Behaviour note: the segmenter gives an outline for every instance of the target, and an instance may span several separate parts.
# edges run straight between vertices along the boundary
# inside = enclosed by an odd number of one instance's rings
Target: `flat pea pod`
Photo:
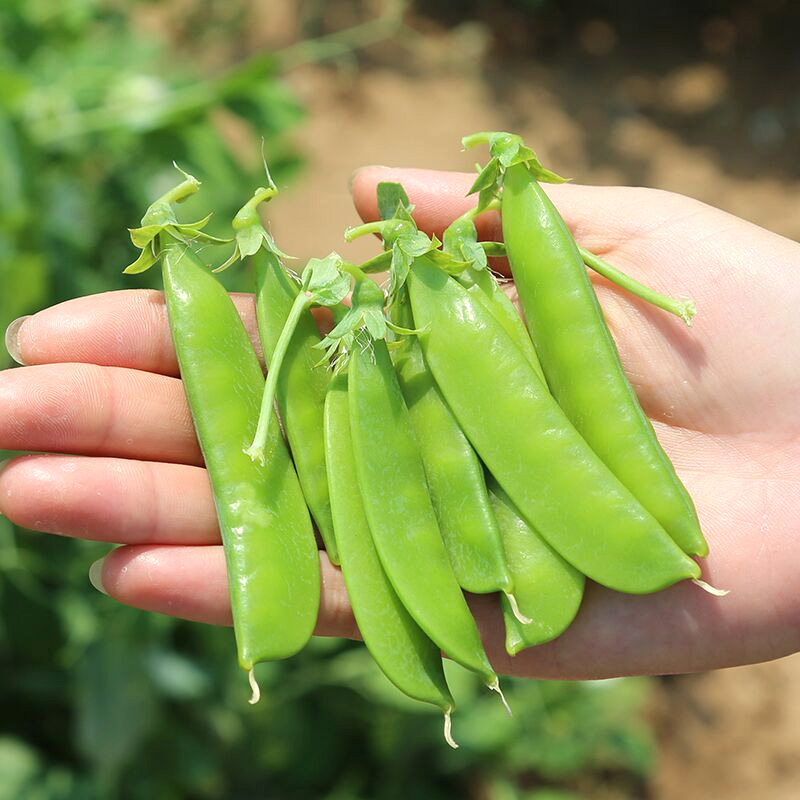
[[[449,562],[429,494],[423,466],[407,410],[385,342],[381,340],[365,341],[358,339],[352,351],[349,366],[349,397],[351,432],[359,486],[368,522],[382,565],[401,601],[420,627],[450,658],[480,675],[488,686],[497,687],[497,677],[487,658],[475,623]]]
[[[515,655],[525,648],[547,642],[557,637],[569,627],[579,609],[583,595],[585,580],[584,575],[568,563],[546,543],[521,515],[497,483],[493,479],[490,483],[490,494],[495,514],[502,533],[508,564],[514,578],[515,594],[520,611],[531,620],[528,624],[522,624],[507,601],[503,600],[503,613],[506,632],[506,650],[511,655]]]
[[[419,449],[431,498],[452,567],[459,584],[464,589],[474,593],[513,592],[513,581],[507,565],[500,532],[487,491],[482,465],[443,398],[426,364],[419,344],[414,336],[405,336],[393,354],[393,361]],[[393,305],[393,320],[399,325],[411,330],[414,324],[407,295],[402,291]]]
[[[484,463],[525,518],[560,555],[588,577],[614,590],[637,594],[652,593],[686,578],[699,578],[700,570],[695,562],[682,552],[656,521],[610,471],[579,434],[495,318],[458,283],[423,257],[414,261],[408,280],[412,307],[426,361],[456,418]]]
[[[687,554],[706,556],[709,549],[700,529],[694,505],[658,441],[650,421],[644,413],[620,363],[618,353],[589,280],[580,253],[567,226],[543,189],[522,163],[506,170],[502,199],[502,225],[508,256],[528,326],[552,393],[572,423],[607,466],[659,522]]]
[[[454,704],[444,674],[440,650],[425,634],[405,609],[385,573],[374,545],[358,487],[350,430],[347,378],[346,373],[339,373],[330,383],[325,403],[325,443],[332,512],[340,550],[342,571],[355,618],[366,646],[383,673],[397,688],[410,697],[439,707],[445,715],[445,734],[449,742],[449,720]]]
[[[518,347],[542,382],[546,385],[546,379],[529,334],[515,306],[492,275],[486,270],[477,270],[469,268],[455,277],[476,299],[484,304],[502,326],[514,343]]]
[[[330,376],[327,366],[320,363],[321,352],[313,347],[322,340],[310,309],[302,312],[287,349],[279,376],[276,397],[302,490],[331,562],[340,563],[331,512],[325,458],[324,435],[324,404]],[[256,305],[259,333],[268,369],[276,345],[300,288],[283,267],[275,254],[262,249],[250,258],[255,264],[256,286]]]
[[[320,595],[319,559],[309,514],[293,467],[277,424],[269,441],[267,466],[256,464],[243,452],[255,431],[265,379],[242,321],[225,289],[186,245],[162,234],[164,287],[169,321],[184,387],[211,483],[226,556],[232,612],[240,666],[250,672],[257,661],[287,658],[300,650],[310,638],[316,622]]]

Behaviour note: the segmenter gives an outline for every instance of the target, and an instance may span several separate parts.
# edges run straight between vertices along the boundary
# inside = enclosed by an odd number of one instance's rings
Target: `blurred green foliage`
[[[447,669],[459,705],[453,728],[462,748],[454,753],[443,742],[439,715],[404,698],[381,676],[361,644],[319,639],[291,662],[259,665],[262,703],[248,707],[246,682],[236,663],[231,631],[187,623],[122,607],[95,592],[87,582],[88,565],[106,552],[107,546],[25,533],[0,517],[0,800],[50,800],[272,798],[338,800],[472,797],[493,800],[568,800],[601,783],[616,796],[641,793],[654,753],[642,712],[650,686],[645,680],[592,683],[505,681],[515,716],[508,719],[496,697],[481,689],[472,675],[449,663]],[[138,23],[136,14],[152,4],[89,0],[6,0],[0,15],[0,327],[22,314],[73,296],[138,284],[119,272],[135,253],[124,235],[153,197],[174,182],[173,159],[212,186],[220,231],[260,179],[259,138],[264,137],[275,177],[285,182],[300,159],[281,145],[280,136],[303,115],[264,54],[211,80],[197,73],[191,47],[178,49]],[[212,16],[221,3],[207,3],[211,16],[201,38],[203,49],[231,39],[247,15]],[[251,152],[243,158],[230,143],[230,130],[242,132]],[[231,270],[229,280],[242,280],[241,271]]]
[[[173,159],[214,186],[215,225],[223,227],[262,178],[257,142],[264,137],[274,176],[281,182],[298,163],[296,156],[281,145],[280,134],[301,119],[301,110],[276,74],[269,55],[246,62],[214,79],[203,79],[192,65],[208,55],[209,42],[200,53],[171,53],[170,43],[136,27],[136,14],[149,3],[114,4],[95,0],[9,0],[0,11],[0,278],[0,326],[19,315],[67,297],[136,284],[119,273],[134,252],[124,235],[125,228],[135,226],[151,199],[174,182]],[[207,23],[215,27],[219,43],[237,35],[237,23],[212,18]],[[241,130],[253,142],[245,156],[235,154],[227,139]]]

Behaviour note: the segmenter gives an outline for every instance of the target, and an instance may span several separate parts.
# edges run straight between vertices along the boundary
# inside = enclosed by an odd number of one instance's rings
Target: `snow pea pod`
[[[512,595],[513,581],[507,564],[500,532],[487,491],[483,470],[479,460],[442,396],[426,364],[419,344],[414,336],[405,336],[394,353],[393,361],[422,459],[431,498],[452,567],[459,584],[465,590],[476,593],[502,592]],[[406,292],[402,290],[393,305],[393,319],[399,325],[409,329],[414,325]]]
[[[609,468],[689,555],[707,556],[708,549],[692,501],[661,446],[621,366],[617,350],[584,267],[582,256],[561,216],[526,165],[522,163],[509,166],[505,173],[502,197],[502,223],[507,252],[528,326],[552,393],[572,423]]]
[[[428,490],[423,466],[409,417],[385,342],[381,340],[365,340],[363,332],[351,353],[349,368],[349,394],[351,431],[359,485],[368,522],[382,565],[401,601],[420,627],[450,658],[479,674],[490,688],[498,688],[498,679],[487,658],[476,626],[448,559]]]
[[[483,303],[502,326],[514,343],[519,348],[540,380],[546,385],[546,379],[529,334],[513,303],[494,277],[485,270],[466,269],[456,277],[459,281],[478,301]]]
[[[504,328],[510,337],[523,353],[542,382],[547,383],[529,334],[516,309],[489,269],[487,254],[477,239],[477,231],[474,220],[479,213],[477,205],[452,222],[443,233],[443,248],[457,259],[461,259],[469,265],[455,276],[473,295],[476,299],[482,302]]]
[[[142,273],[161,260],[168,318],[185,391],[212,488],[225,553],[232,615],[240,665],[248,672],[253,694],[250,702],[256,702],[259,694],[252,670],[257,661],[289,657],[301,649],[312,635],[318,612],[320,592],[319,560],[309,514],[286,447],[276,425],[268,442],[269,464],[254,464],[242,450],[256,428],[265,379],[246,330],[226,290],[203,265],[189,246],[190,242],[225,243],[202,230],[210,217],[191,223],[178,223],[172,206],[197,192],[201,182],[181,170],[184,180],[155,201],[145,213],[140,227],[130,231],[132,241],[142,252],[124,271],[129,274]]]
[[[325,459],[323,410],[330,374],[326,366],[320,363],[319,350],[314,347],[322,340],[310,310],[304,309],[289,343],[278,380],[277,401],[303,493],[332,563],[339,564],[339,557],[331,512]],[[256,286],[256,305],[259,333],[268,369],[276,345],[299,291],[299,286],[286,271],[275,254],[262,249],[250,258],[255,262]]]
[[[520,514],[498,484],[492,478],[489,482],[489,490],[496,518],[502,533],[508,564],[514,578],[516,596],[520,611],[531,620],[528,624],[521,624],[510,605],[504,599],[503,610],[506,633],[506,651],[513,656],[523,649],[549,641],[560,635],[570,625],[578,611],[582,600],[585,581],[584,575],[569,564],[545,542]]]
[[[350,433],[347,376],[344,372],[334,377],[330,383],[325,402],[325,444],[332,513],[340,550],[343,576],[359,630],[367,647],[377,664],[391,682],[409,697],[438,706],[445,715],[445,736],[451,746],[456,746],[450,735],[450,718],[454,703],[445,679],[440,650],[425,634],[405,609],[387,577],[375,548],[358,487],[355,461]]]
[[[612,589],[635,594],[652,593],[686,578],[699,578],[700,570],[594,453],[568,419],[496,319],[458,283],[424,257],[414,261],[407,283],[424,356],[442,393],[476,451],[524,517],[561,556],[587,576]]]
[[[240,665],[249,671],[257,661],[285,658],[299,651],[310,638],[317,618],[320,590],[318,554],[309,515],[289,456],[277,425],[273,428],[266,467],[253,462],[243,451],[251,439],[256,425],[264,383],[263,373],[244,326],[225,289],[184,243],[164,237],[163,275],[167,309],[181,375],[211,483],[226,555],[232,611]]]

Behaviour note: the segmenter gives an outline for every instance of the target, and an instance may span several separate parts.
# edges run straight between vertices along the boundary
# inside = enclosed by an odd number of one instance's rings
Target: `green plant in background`
[[[191,624],[122,607],[97,594],[87,583],[86,569],[108,546],[22,532],[0,517],[0,800],[74,800],[269,797],[337,800],[474,797],[535,800],[575,797],[599,778],[623,788],[640,785],[650,768],[653,746],[641,713],[650,685],[645,681],[614,681],[592,684],[506,680],[513,719],[481,691],[477,677],[448,662],[446,674],[460,705],[453,724],[462,748],[455,754],[441,741],[441,715],[418,707],[387,682],[363,648],[342,641],[318,640],[291,661],[257,666],[263,701],[250,709],[232,649],[232,631]],[[202,50],[152,34],[157,4],[66,0],[6,0],[0,18],[0,327],[22,314],[74,296],[131,285],[119,271],[134,255],[118,235],[173,178],[172,160],[201,176],[214,197],[216,232],[222,232],[239,205],[242,191],[260,180],[259,139],[263,136],[277,180],[286,182],[302,160],[281,143],[281,135],[302,119],[302,111],[280,79],[279,71],[300,62],[337,55],[390,34],[400,24],[397,9],[342,33],[299,44],[280,54],[255,53],[209,78],[199,66],[216,48],[224,55],[248,23],[247,13],[222,13],[231,3],[205,2]],[[243,157],[230,145],[231,132],[244,130],[252,141]],[[249,280],[232,269],[229,279],[244,287]]]

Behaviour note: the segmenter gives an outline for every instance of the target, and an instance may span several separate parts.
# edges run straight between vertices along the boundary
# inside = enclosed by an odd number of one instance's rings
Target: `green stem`
[[[164,194],[156,203],[160,203],[173,204],[181,202],[198,191],[201,183],[195,178],[190,176],[182,182]]]
[[[633,294],[650,303],[681,318],[687,326],[691,326],[696,310],[695,304],[691,299],[679,300],[663,295],[632,278],[598,256],[579,246],[579,250],[584,263],[609,280]]]
[[[488,241],[479,243],[488,257],[504,257],[507,255],[505,245],[500,242],[492,242]]]
[[[394,220],[379,220],[352,227],[345,230],[344,237],[346,242],[351,242],[360,237],[370,234],[374,234],[383,235],[390,223],[395,222]]]
[[[273,185],[266,187],[259,187],[254,194],[237,213],[232,222],[232,226],[234,230],[241,230],[255,224],[261,224],[261,220],[257,211],[257,207],[263,202],[267,202],[278,194],[278,189]]]
[[[296,296],[277,342],[270,362],[256,432],[252,443],[244,452],[254,461],[258,461],[262,466],[265,462],[265,450],[268,439],[269,427],[274,414],[274,406],[280,370],[290,342],[296,327],[303,313],[309,308],[313,301],[313,295],[305,290]]]
[[[482,144],[488,144],[494,132],[485,132],[477,132],[462,138],[462,145],[465,150],[475,147]]]

